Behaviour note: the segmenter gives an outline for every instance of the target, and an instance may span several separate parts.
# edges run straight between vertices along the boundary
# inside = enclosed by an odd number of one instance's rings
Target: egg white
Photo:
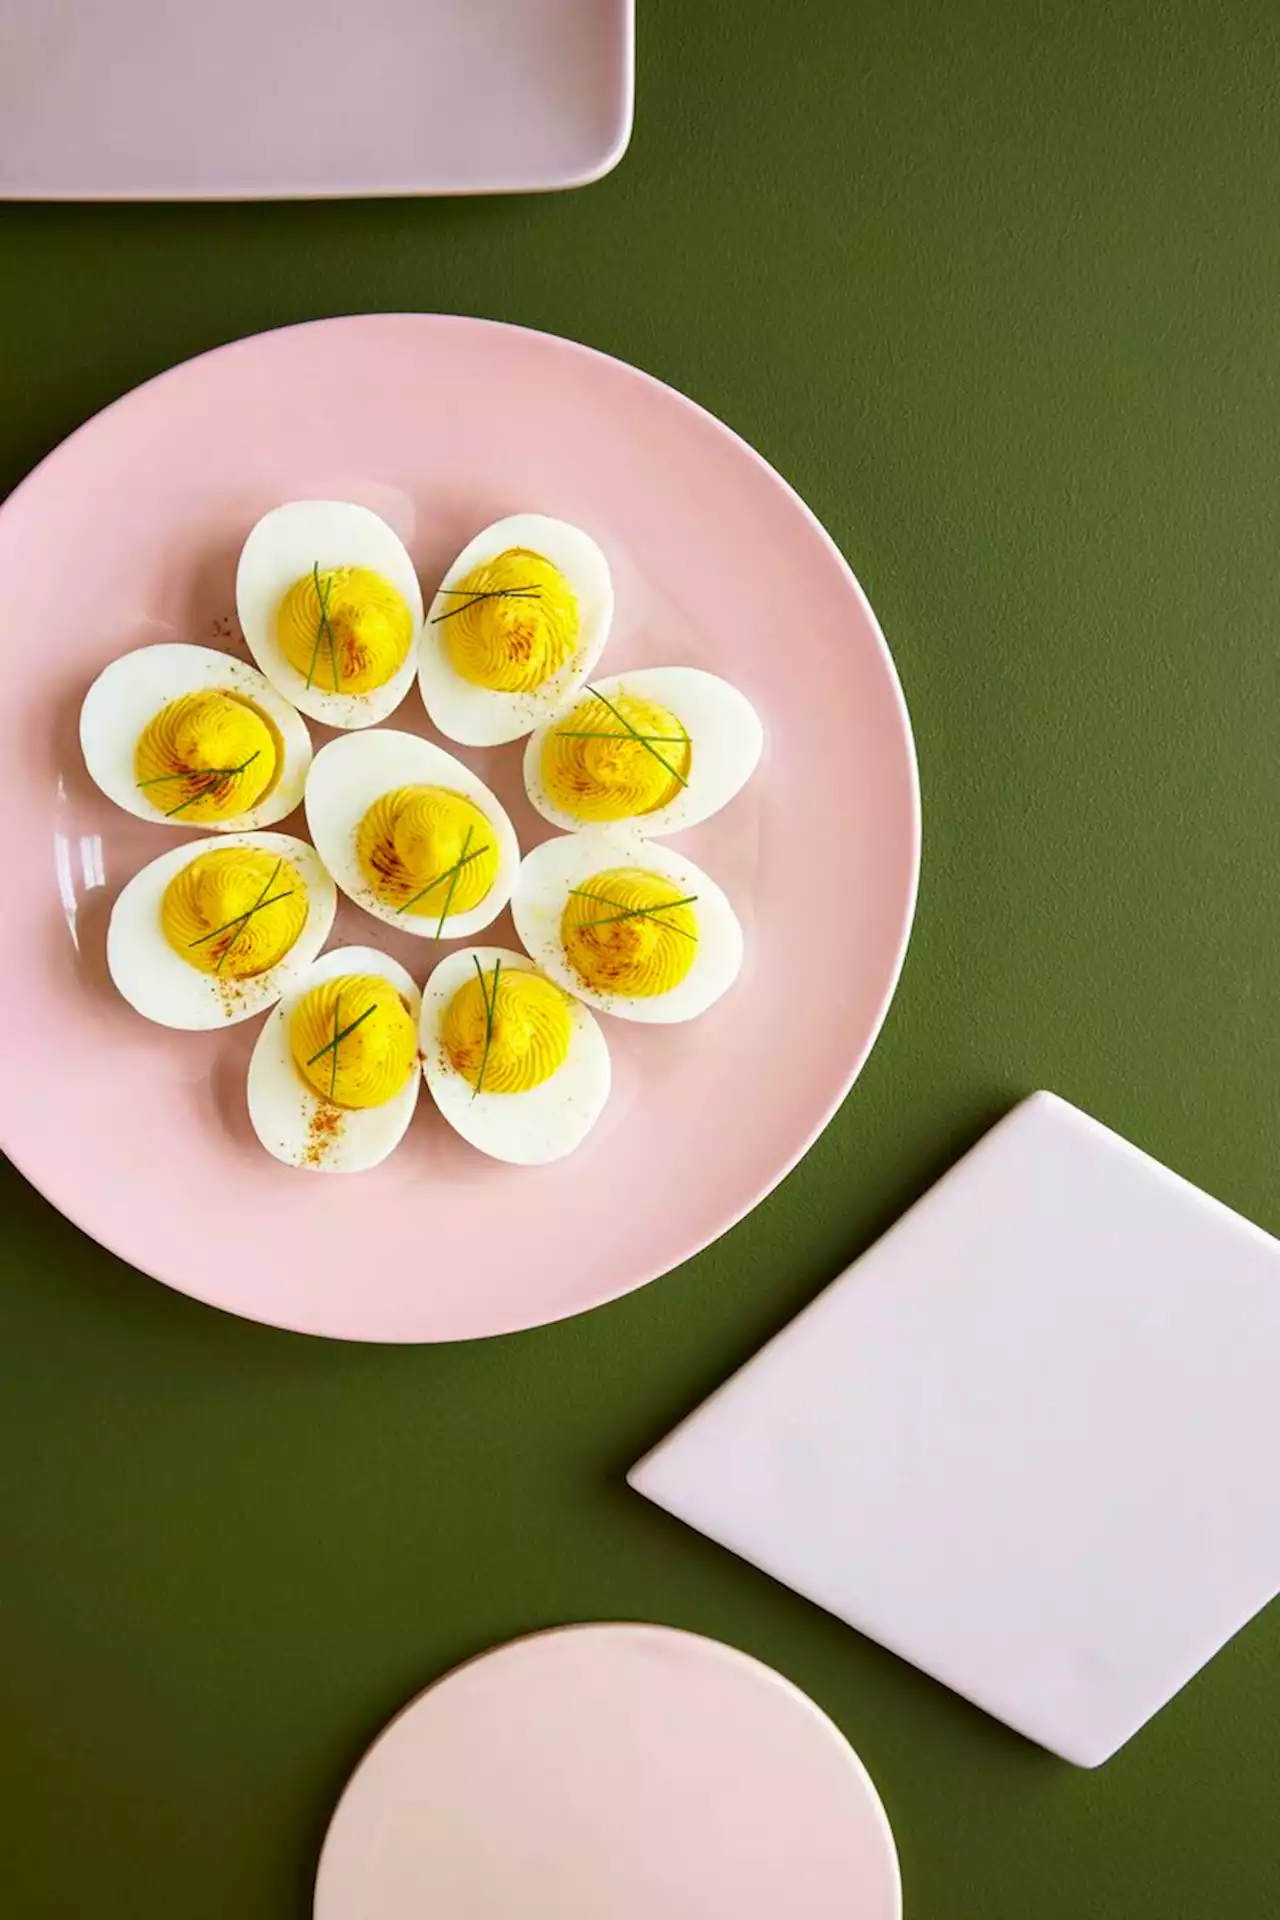
[[[398,707],[412,685],[417,669],[423,606],[420,584],[411,558],[394,530],[372,510],[352,503],[303,500],[280,505],[263,516],[251,531],[240,554],[236,582],[237,614],[250,652],[268,678],[300,712],[337,729],[361,729],[385,720]],[[368,568],[385,578],[407,603],[413,620],[413,635],[404,664],[386,685],[355,695],[307,686],[306,677],[286,657],[277,638],[276,613],[290,588],[317,565],[322,572],[342,566]]]
[[[366,879],[357,854],[357,832],[366,811],[383,795],[403,785],[431,785],[459,792],[481,809],[492,824],[498,853],[498,869],[489,895],[468,911],[449,915],[441,939],[466,938],[490,924],[507,905],[519,866],[520,851],[512,823],[494,794],[472,770],[441,748],[419,736],[388,730],[336,739],[320,749],[313,762],[306,789],[306,816],[318,851],[342,891],[366,912],[403,932],[425,938],[436,938],[437,917],[406,914],[380,900]]]
[[[311,739],[304,720],[256,668],[215,650],[179,643],[165,643],[130,651],[107,666],[90,687],[80,713],[80,742],[86,766],[93,781],[116,805],[139,818],[189,832],[194,825],[216,833],[244,832],[271,825],[293,812],[300,802],[312,756]],[[136,784],[135,753],[141,734],[162,709],[180,696],[207,691],[230,691],[252,701],[271,720],[281,738],[283,751],[275,785],[253,809],[222,821],[195,822],[181,815],[170,818]]]
[[[331,930],[336,908],[336,889],[313,847],[300,839],[277,833],[245,833],[187,842],[152,861],[126,884],[113,907],[107,937],[107,964],[120,994],[143,1016],[170,1029],[198,1030],[218,1028],[252,1018],[274,1004],[293,978],[315,959]],[[307,887],[307,918],[295,944],[278,964],[251,978],[225,980],[192,967],[170,946],[161,925],[161,905],[167,885],[193,860],[206,852],[246,846],[286,859],[299,872]]]
[[[635,826],[646,838],[674,833],[702,822],[725,806],[746,784],[760,761],[764,740],[763,726],[751,703],[732,684],[703,670],[687,667],[659,667],[593,680],[592,686],[615,705],[619,694],[630,694],[657,703],[674,715],[691,739],[691,759],[687,782],[668,805],[608,825],[612,827]],[[529,738],[524,755],[524,778],[529,800],[541,815],[564,831],[582,831],[601,823],[584,822],[557,805],[546,792],[542,776],[542,750],[547,737],[585,697],[580,689],[550,724],[542,726]]]
[[[516,740],[551,718],[591,672],[607,640],[613,614],[613,589],[609,565],[597,543],[579,527],[539,514],[516,514],[494,523],[475,536],[449,568],[429,608],[420,651],[419,683],[424,703],[436,728],[462,745],[489,746]],[[577,596],[580,625],[578,646],[571,658],[542,687],[528,692],[509,693],[474,685],[455,671],[448,653],[442,616],[460,604],[458,596],[446,593],[476,567],[513,547],[526,547],[557,566]]]
[[[741,967],[744,949],[741,926],[725,894],[707,874],[686,857],[661,843],[645,840],[626,830],[595,828],[553,839],[529,851],[522,863],[511,901],[518,936],[535,963],[568,992],[606,1013],[641,1023],[668,1024],[689,1020],[704,1012],[731,987]],[[696,895],[697,953],[685,978],[665,994],[635,998],[598,992],[582,983],[567,961],[560,933],[561,917],[572,890],[602,871],[630,867],[652,872],[670,880],[678,896]]]
[[[470,947],[447,955],[430,975],[423,992],[419,1042],[427,1086],[444,1119],[469,1143],[495,1159],[518,1165],[545,1165],[574,1151],[595,1124],[609,1097],[612,1068],[607,1043],[591,1013],[578,999],[568,1000],[572,1031],[567,1057],[555,1074],[535,1088],[520,1093],[478,1093],[451,1065],[442,1040],[445,1013],[456,992],[476,975],[476,962],[486,974],[501,960],[499,983],[511,972],[538,973],[538,969],[526,955],[499,947]]]
[[[420,1018],[421,996],[409,973],[389,956],[367,947],[346,947],[327,952],[293,980],[263,1028],[252,1054],[247,1079],[248,1108],[252,1125],[264,1147],[281,1162],[308,1171],[352,1173],[378,1165],[400,1143],[414,1114],[422,1079],[415,1067],[401,1092],[380,1107],[337,1110],[342,1118],[334,1135],[319,1146],[313,1124],[318,1114],[332,1107],[303,1080],[293,1061],[289,1044],[289,1024],[301,997],[324,981],[341,975],[377,974],[387,979],[404,998],[415,1025]]]

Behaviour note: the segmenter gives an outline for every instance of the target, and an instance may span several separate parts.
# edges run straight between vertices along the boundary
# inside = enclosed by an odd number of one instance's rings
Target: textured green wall
[[[314,315],[386,307],[471,311],[562,332],[623,356],[693,394],[755,443],[802,491],[856,564],[893,645],[917,726],[925,793],[925,867],[918,925],[897,1005],[864,1077],[821,1143],[760,1212],[684,1270],[588,1319],[486,1346],[423,1351],[343,1348],[233,1322],[141,1280],[83,1239],[9,1175],[1,1300],[0,1896],[16,1920],[302,1920],[326,1814],[360,1748],[402,1699],[461,1657],[529,1627],[583,1617],[642,1616],[719,1634],[784,1669],[845,1726],[882,1786],[903,1852],[909,1920],[1259,1920],[1280,1910],[1275,1803],[1280,1764],[1280,1607],[1255,1624],[1149,1729],[1098,1775],[1075,1774],[625,1492],[622,1469],[858,1251],[1018,1094],[1050,1084],[1267,1227],[1277,1229],[1277,593],[1280,24],[1273,4],[1172,0],[1074,6],[1019,0],[643,0],[635,144],[615,176],[577,195],[477,203],[0,211],[0,485],[10,484],[87,413],[165,365],[247,331]],[[22,635],[0,633],[14,673]]]

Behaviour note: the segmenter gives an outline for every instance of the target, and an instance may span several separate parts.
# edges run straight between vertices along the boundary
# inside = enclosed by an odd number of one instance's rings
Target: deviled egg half
[[[613,615],[613,587],[607,560],[594,540],[576,526],[541,514],[517,514],[490,525],[472,540],[449,568],[430,606],[420,652],[419,682],[426,709],[439,731],[459,743],[485,747],[518,739],[551,718],[590,674],[606,642]]]
[[[249,1116],[260,1141],[278,1161],[311,1171],[357,1172],[378,1164],[399,1144],[413,1116],[421,1084],[418,1057],[419,991],[407,971],[387,955],[362,946],[331,950],[294,979],[260,1033],[250,1062],[247,1085]]]
[[[299,804],[313,752],[305,722],[257,669],[215,650],[177,643],[140,648],[115,659],[93,682],[80,711],[80,741],[88,773],[107,797],[134,816],[181,829],[201,825],[223,833],[253,830],[283,820]]]
[[[416,936],[443,939],[470,936],[491,923],[507,905],[519,866],[519,848],[511,821],[493,793],[466,765],[420,736],[388,730],[333,740],[316,755],[306,789],[307,817],[318,853],[343,892],[371,915]]]
[[[427,1087],[444,1118],[470,1144],[496,1159],[523,1166],[550,1163],[573,1151],[592,1129],[607,1101],[612,1080],[608,1046],[591,1012],[536,967],[526,955],[499,947],[468,947],[445,956],[428,979],[421,1004],[420,1048]]]
[[[762,725],[751,703],[732,685],[715,675],[688,666],[643,669],[591,682],[568,708],[530,737],[524,755],[524,777],[529,800],[543,817],[568,832],[599,824],[633,822],[647,836],[674,833],[703,821],[727,804],[744,787],[760,760],[764,738]]]
[[[332,929],[337,893],[313,846],[292,836],[267,832],[231,835],[186,843],[154,860],[127,883],[113,907],[107,938],[107,965],[120,994],[141,1014],[160,1025],[189,1030],[214,1028],[250,1018],[274,1004],[299,972],[315,959]]]
[[[304,714],[339,729],[360,729],[385,720],[403,700],[414,679],[423,613],[421,590],[411,558],[394,530],[372,510],[352,503],[302,500],[279,506],[262,517],[249,534],[239,560],[236,583],[237,611],[249,650],[268,679]]]
[[[595,829],[553,839],[532,850],[522,863],[511,902],[518,935],[533,960],[558,984],[599,1010],[639,1022],[667,1024],[695,1018],[722,996],[735,981],[743,959],[743,932],[727,897],[702,869],[668,847],[617,830]]]

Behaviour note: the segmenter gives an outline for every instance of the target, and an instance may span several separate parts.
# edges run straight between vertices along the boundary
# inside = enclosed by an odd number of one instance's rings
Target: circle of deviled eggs
[[[376,1166],[399,1144],[413,1116],[421,1083],[418,1058],[419,991],[407,971],[390,957],[367,947],[347,947],[325,953],[292,981],[260,1033],[250,1062],[247,1084],[249,1116],[260,1141],[274,1157],[290,1166],[321,1172],[358,1172]]]
[[[236,582],[237,611],[249,650],[268,679],[300,712],[339,729],[361,729],[385,720],[403,700],[414,680],[423,614],[421,589],[411,558],[395,531],[371,509],[350,503],[306,500],[286,503],[265,514],[252,529],[240,554]]]
[[[97,786],[119,807],[140,818],[181,829],[199,826],[225,833],[254,830],[285,818],[299,804],[312,756],[310,736],[302,718],[256,668],[214,650],[177,642],[139,648],[116,659],[93,681],[80,710],[80,740],[86,767]]]
[[[572,1152],[591,1130],[608,1100],[612,1068],[607,1044],[590,1010],[539,971],[528,956],[500,947],[469,947],[449,954],[436,966],[423,991],[419,1042],[426,1084],[443,1117],[468,1143],[494,1158],[518,1165],[544,1165]]]
[[[469,937],[491,923],[508,903],[519,866],[519,849],[512,823],[494,794],[474,772],[441,748],[421,737],[389,729],[333,740],[316,754],[306,788],[307,818],[317,850],[342,891],[371,915],[410,934],[431,938]]]
[[[533,849],[522,862],[511,901],[518,936],[537,965],[568,992],[607,1013],[639,1022],[662,1024],[684,1021],[701,1014],[727,991],[738,975],[743,957],[743,930],[721,887],[689,859],[666,846],[617,829],[594,829],[555,838]]]
[[[332,929],[337,893],[314,848],[305,841],[278,833],[249,833],[192,841],[166,853],[138,872],[123,888],[112,910],[107,939],[107,965],[118,991],[142,1016],[167,1027],[189,1030],[212,1029],[254,1017],[275,1003],[293,978],[315,959]]]
[[[517,514],[496,522],[475,536],[450,566],[429,607],[420,652],[419,685],[428,714],[440,732],[463,745],[488,746],[516,740],[550,719],[590,674],[606,642],[613,616],[613,586],[608,564],[596,541],[576,526],[541,514]]]
[[[647,836],[674,833],[704,821],[732,800],[750,778],[760,759],[764,738],[762,724],[747,698],[717,675],[687,666],[643,669],[594,681],[550,723],[530,737],[524,754],[524,778],[529,800],[542,816],[567,832],[594,825],[632,822]]]

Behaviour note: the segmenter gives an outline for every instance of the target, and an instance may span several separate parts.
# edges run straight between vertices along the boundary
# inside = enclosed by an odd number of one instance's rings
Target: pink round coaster
[[[861,1762],[832,1722],[786,1679],[742,1653],[692,1634],[653,1626],[593,1625],[540,1634],[481,1657],[433,1686],[391,1723],[361,1763],[340,1802],[321,1855],[314,1920],[514,1920],[899,1920],[900,1881],[893,1839],[881,1802]]]
[[[920,814],[911,733],[897,678],[873,614],[847,564],[793,491],[735,435],[684,397],[619,362],[550,336],[463,318],[400,315],[324,322],[249,339],[176,368],[105,411],[60,447],[0,509],[0,603],[22,655],[0,707],[0,810],[6,823],[5,901],[0,921],[0,994],[13,1010],[5,1051],[5,1145],[24,1172],[75,1222],[144,1271],[237,1314],[317,1333],[375,1340],[451,1339],[493,1334],[566,1316],[626,1292],[694,1254],[749,1210],[800,1157],[845,1094],[877,1034],[897,978],[914,912]],[[734,990],[697,1022],[665,1030],[609,1021],[615,1093],[584,1148],[551,1168],[512,1168],[476,1154],[423,1102],[403,1144],[379,1169],[355,1177],[314,1178],[280,1166],[260,1149],[248,1124],[244,1081],[256,1025],[213,1034],[172,1034],[139,1020],[112,989],[103,958],[109,908],[124,882],[178,836],[119,812],[88,781],[76,724],[85,689],[110,658],[138,645],[176,639],[239,652],[233,586],[240,543],[264,509],[297,496],[351,499],[379,510],[405,539],[428,590],[478,527],[524,507],[579,523],[604,546],[614,574],[617,611],[604,669],[684,662],[727,676],[753,701],[768,731],[765,761],[743,794],[678,843],[726,889],[745,926],[748,961]],[[462,755],[499,794],[525,848],[552,831],[525,801],[518,745]],[[440,952],[343,905],[333,942],[382,945],[422,980]],[[431,735],[415,689],[390,724]],[[486,936],[516,945],[507,915]]]

